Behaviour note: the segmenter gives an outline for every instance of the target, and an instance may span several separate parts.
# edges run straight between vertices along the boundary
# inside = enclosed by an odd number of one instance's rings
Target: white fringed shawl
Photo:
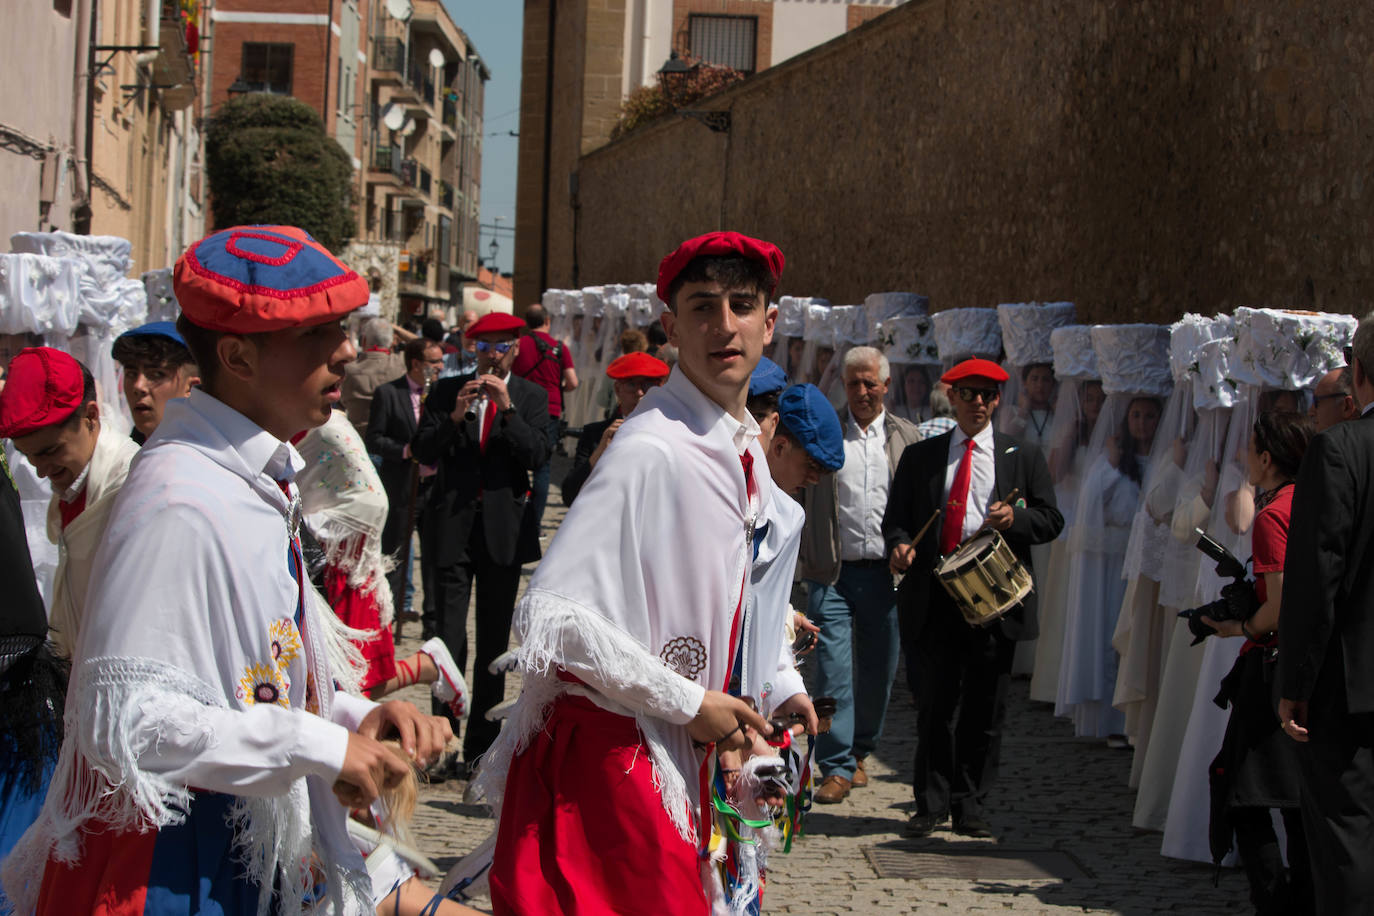
[[[762,452],[753,438],[757,426],[733,420],[675,369],[666,385],[649,393],[621,428],[566,517],[516,609],[515,624],[524,689],[498,739],[484,759],[477,787],[499,811],[509,761],[545,723],[552,701],[565,691],[582,693],[607,710],[635,718],[649,748],[654,781],[667,812],[684,840],[697,840],[691,816],[700,757],[683,726],[693,717],[705,689],[723,690],[729,674],[731,626],[742,596],[746,603],[754,512],[763,513],[773,492]],[[752,510],[740,462],[740,444],[746,442],[753,457],[756,480],[764,482]],[[575,675],[586,687],[559,680],[560,669]]]

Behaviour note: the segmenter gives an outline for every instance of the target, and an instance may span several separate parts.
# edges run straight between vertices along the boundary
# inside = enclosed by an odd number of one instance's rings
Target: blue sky
[[[500,216],[502,228],[514,226],[518,140],[507,133],[519,129],[521,45],[524,4],[515,0],[444,0],[444,4],[455,22],[471,39],[491,73],[485,92],[486,135],[484,139],[481,196],[481,224],[492,226]],[[503,271],[511,271],[513,262],[513,237],[503,232],[496,262]],[[483,228],[479,250],[483,258],[487,256],[492,233]]]

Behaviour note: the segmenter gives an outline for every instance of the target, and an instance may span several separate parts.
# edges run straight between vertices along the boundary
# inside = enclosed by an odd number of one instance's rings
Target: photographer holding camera
[[[1301,778],[1295,745],[1284,733],[1276,713],[1272,685],[1278,646],[1277,636],[1294,480],[1314,430],[1310,420],[1295,412],[1261,413],[1255,421],[1246,454],[1247,480],[1257,489],[1252,539],[1254,586],[1258,609],[1246,619],[1217,619],[1203,615],[1200,620],[1222,637],[1241,636],[1247,639],[1231,672],[1223,679],[1217,703],[1232,708],[1222,746],[1210,769],[1212,796],[1212,851],[1218,863],[1232,847],[1232,833],[1250,883],[1252,902],[1259,914],[1300,914],[1313,912],[1312,883],[1299,807]],[[1287,871],[1272,822],[1270,808],[1280,808],[1287,836]]]

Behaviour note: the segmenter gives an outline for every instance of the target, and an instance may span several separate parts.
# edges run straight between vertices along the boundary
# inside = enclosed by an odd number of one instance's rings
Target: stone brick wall
[[[722,136],[687,118],[662,122],[582,157],[579,166],[578,269],[574,278],[567,245],[550,245],[549,286],[651,279],[661,256],[683,237],[724,226],[778,241],[789,258],[782,291],[857,303],[867,292],[895,289],[928,293],[935,308],[1072,298],[1086,321],[1171,320],[1187,309],[1208,312],[1244,304],[1363,312],[1373,256],[1374,7],[1351,0],[1316,5],[1296,0],[1161,2],[1157,0],[1026,0],[916,0],[716,96],[706,105],[731,110],[734,130]]]

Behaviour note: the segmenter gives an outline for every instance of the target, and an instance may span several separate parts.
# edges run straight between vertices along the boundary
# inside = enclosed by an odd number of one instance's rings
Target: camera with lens
[[[1218,621],[1234,620],[1243,622],[1251,617],[1260,605],[1254,586],[1254,582],[1246,579],[1246,565],[1220,544],[1203,533],[1201,529],[1195,529],[1200,537],[1195,547],[1216,562],[1217,575],[1233,579],[1221,589],[1221,598],[1201,606],[1181,611],[1178,616],[1186,620],[1194,639],[1191,645],[1196,645],[1217,631],[1201,619],[1205,616]]]

